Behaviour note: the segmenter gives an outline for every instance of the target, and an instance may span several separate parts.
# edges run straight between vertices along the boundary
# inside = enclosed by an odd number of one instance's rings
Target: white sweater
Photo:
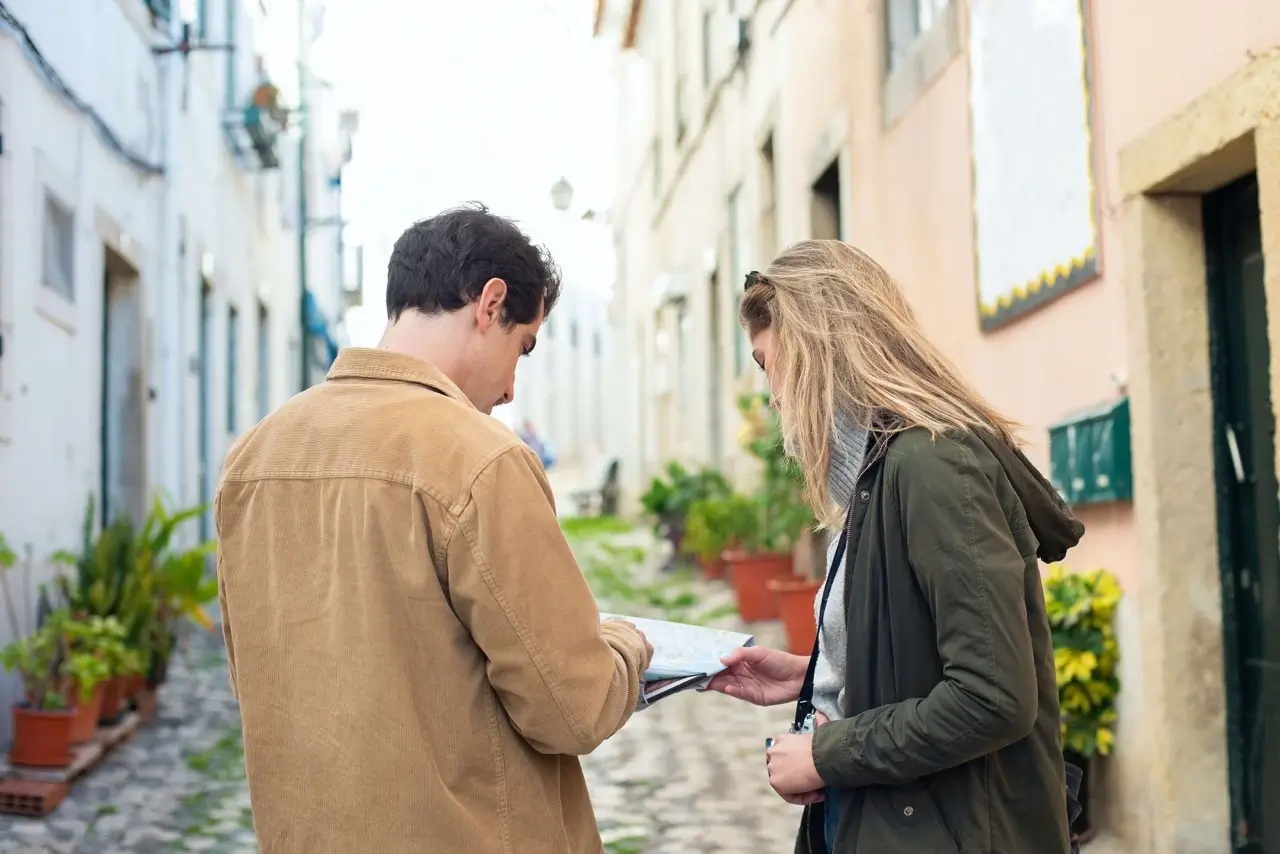
[[[844,591],[844,559],[835,572],[826,608],[826,620],[819,612],[822,594],[821,587],[815,598],[815,615],[822,626],[819,642],[819,659],[815,670],[813,706],[832,720],[841,719],[845,684],[846,656],[846,614]],[[868,434],[850,418],[838,414],[832,439],[831,466],[829,477],[830,493],[835,504],[848,511],[867,450]],[[826,560],[826,567],[829,572],[841,532],[833,530]]]

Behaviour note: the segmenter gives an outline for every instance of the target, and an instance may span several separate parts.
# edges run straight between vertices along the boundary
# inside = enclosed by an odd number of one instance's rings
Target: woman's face
[[[776,408],[778,404],[772,378],[770,371],[772,367],[775,353],[775,345],[773,332],[771,328],[767,328],[760,331],[751,338],[752,354],[754,360],[769,380],[771,394],[770,405]]]

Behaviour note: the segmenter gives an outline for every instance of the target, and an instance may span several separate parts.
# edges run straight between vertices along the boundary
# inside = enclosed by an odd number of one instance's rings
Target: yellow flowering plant
[[[1120,688],[1117,670],[1119,653],[1113,622],[1121,591],[1115,576],[1102,568],[1074,574],[1061,564],[1052,564],[1044,581],[1047,613],[1051,629],[1060,702],[1063,747],[1087,759],[1095,755],[1109,756],[1114,742],[1114,728],[1117,716],[1116,703]]]

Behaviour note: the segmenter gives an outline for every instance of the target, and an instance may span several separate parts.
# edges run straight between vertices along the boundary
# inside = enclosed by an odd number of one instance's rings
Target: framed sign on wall
[[[1058,296],[1097,277],[1100,273],[1097,198],[1094,176],[1085,0],[972,0],[969,40],[974,229],[980,323],[984,330],[994,329]]]

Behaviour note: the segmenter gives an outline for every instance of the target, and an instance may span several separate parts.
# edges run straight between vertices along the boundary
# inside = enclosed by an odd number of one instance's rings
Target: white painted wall
[[[588,472],[617,450],[610,412],[615,390],[609,365],[615,348],[607,315],[614,274],[613,253],[609,228],[600,222],[583,220],[577,215],[566,211],[563,215],[548,217],[531,236],[545,243],[562,270],[562,293],[540,335],[534,353],[518,364],[515,402],[494,411],[496,416],[517,431],[527,418],[540,437],[551,440],[559,466],[580,468]]]
[[[19,550],[29,545],[40,563],[54,550],[74,544],[87,495],[98,488],[104,244],[103,222],[108,220],[126,236],[128,254],[141,275],[144,303],[151,301],[160,271],[159,221],[164,179],[141,173],[107,151],[87,119],[66,107],[32,68],[12,35],[0,30],[0,99],[4,106],[4,152],[0,162],[0,313],[5,333],[0,433],[0,528]],[[33,0],[6,0],[6,5],[73,91],[99,108],[103,119],[125,143],[153,163],[161,159],[158,72],[137,24],[115,4],[77,0],[61,5]],[[75,214],[74,300],[67,301],[42,283],[44,193],[53,191]]]
[[[252,152],[237,155],[224,132],[224,120],[237,118],[258,80],[255,57],[261,53],[270,72],[290,67],[292,45],[265,39],[269,23],[278,31],[292,22],[264,20],[256,0],[204,0],[207,42],[236,42],[237,54],[193,52],[186,82],[181,56],[152,57],[152,46],[172,42],[171,34],[155,29],[143,0],[3,0],[65,84],[140,159],[163,166],[163,175],[148,175],[109,149],[89,118],[73,108],[36,72],[13,33],[0,26],[0,329],[0,531],[31,564],[9,577],[25,620],[35,611],[21,596],[52,576],[48,558],[56,549],[77,547],[85,500],[100,487],[104,246],[110,245],[138,271],[146,415],[141,443],[145,451],[147,485],[187,505],[201,501],[201,418],[208,426],[209,489],[216,484],[224,453],[236,436],[299,389],[296,203],[296,136],[279,139],[284,169],[262,172]],[[53,192],[74,214],[74,300],[65,300],[43,284],[44,193]],[[321,245],[337,247],[332,227],[315,239],[311,282],[331,318],[342,317],[336,249],[327,265]],[[208,409],[201,410],[200,379],[201,279],[212,285]],[[236,310],[235,384],[231,387],[230,310]],[[17,682],[0,674],[0,708],[6,708]],[[0,618],[0,645],[13,636],[13,628]],[[0,715],[0,745],[7,740],[8,715]],[[322,194],[312,216],[329,216]],[[323,167],[315,162],[310,170],[323,181]],[[266,348],[260,372],[259,342]],[[331,111],[313,119],[331,121]]]

